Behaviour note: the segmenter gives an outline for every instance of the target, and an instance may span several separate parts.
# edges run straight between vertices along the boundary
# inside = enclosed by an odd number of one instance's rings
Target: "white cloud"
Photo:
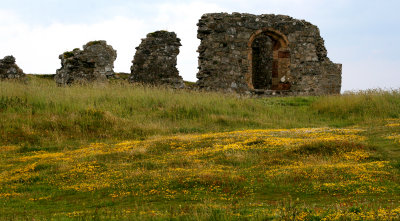
[[[182,45],[178,59],[178,68],[182,77],[186,80],[196,81],[197,65],[197,48],[200,42],[197,38],[197,27],[196,25],[202,14],[210,12],[223,11],[216,4],[197,2],[174,4],[162,4],[155,6],[154,10],[157,16],[152,19],[142,20],[125,17],[115,17],[109,20],[93,24],[69,24],[55,23],[48,26],[31,26],[23,22],[16,14],[9,12],[0,14],[13,19],[10,21],[0,23],[0,32],[7,34],[0,36],[0,57],[11,54],[15,56],[17,60],[17,64],[27,73],[55,73],[56,69],[60,68],[60,61],[57,57],[63,52],[82,47],[87,42],[93,40],[105,40],[117,50],[118,55],[115,65],[115,71],[126,72],[130,72],[131,62],[135,53],[135,49],[140,43],[147,33],[159,30],[175,31],[181,40]]]
[[[0,9],[0,26],[9,25],[11,25],[18,21],[19,21],[19,19],[16,13],[12,12],[14,11],[4,10]]]
[[[30,26],[21,21],[14,15],[14,22],[0,23],[0,33],[7,33],[0,37],[0,57],[11,54],[15,56],[17,60],[17,64],[27,73],[55,73],[56,69],[60,68],[60,62],[58,55],[75,48],[80,48],[89,41],[94,40],[105,40],[117,50],[118,56],[115,66],[116,71],[120,71],[129,72],[130,65],[135,51],[135,47],[140,44],[140,38],[144,36],[149,29],[143,21],[128,18],[118,17],[113,18],[113,19],[90,25],[86,24],[65,24],[57,23],[46,26]]]

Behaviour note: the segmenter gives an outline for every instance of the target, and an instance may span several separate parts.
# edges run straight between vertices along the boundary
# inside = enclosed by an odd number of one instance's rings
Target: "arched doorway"
[[[258,35],[254,40],[251,46],[252,48],[252,81],[254,89],[270,89],[272,85],[273,67],[274,60],[273,57],[273,48],[276,43],[275,41],[266,35]]]
[[[290,74],[290,55],[287,38],[279,32],[271,29],[264,29],[258,31],[252,35],[248,43],[249,49],[249,64],[250,62],[249,72],[247,79],[248,84],[251,89],[266,90],[286,90],[290,89],[290,85],[287,81]]]

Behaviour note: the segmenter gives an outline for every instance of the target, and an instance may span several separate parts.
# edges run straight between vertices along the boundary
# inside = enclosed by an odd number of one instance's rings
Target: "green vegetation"
[[[226,94],[147,87],[115,81],[108,85],[94,85],[57,87],[51,79],[31,76],[27,84],[3,81],[0,86],[0,220],[48,219],[63,220],[172,220],[377,220],[400,219],[400,91],[365,91],[337,96],[266,98],[252,98]]]
[[[101,44],[102,41],[91,41],[86,44],[87,46],[91,46],[99,44]]]
[[[70,58],[74,56],[74,53],[72,52],[64,52],[63,55],[65,59],[66,59]]]
[[[168,34],[170,33],[166,30],[158,30],[160,31],[156,31],[148,34],[148,36],[155,37],[160,36],[161,34],[161,36],[164,35]]]

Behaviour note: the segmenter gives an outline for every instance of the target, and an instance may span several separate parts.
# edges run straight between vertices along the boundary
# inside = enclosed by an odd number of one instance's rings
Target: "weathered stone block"
[[[21,80],[25,79],[25,75],[26,76],[22,70],[16,64],[16,59],[12,56],[7,56],[2,59],[0,59],[0,80],[10,79],[14,79]]]
[[[114,76],[114,70],[113,72],[114,65],[117,55],[116,51],[109,45],[107,45],[106,41],[92,41],[84,45],[82,50],[77,48],[72,51],[63,53],[58,57],[61,59],[61,63],[62,67],[58,69],[54,78],[57,84],[62,85],[66,85],[74,83],[84,83],[98,81],[105,81],[109,78]]]

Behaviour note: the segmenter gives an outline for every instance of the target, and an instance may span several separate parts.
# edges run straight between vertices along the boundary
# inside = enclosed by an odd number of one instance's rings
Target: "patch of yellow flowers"
[[[16,153],[17,147],[0,147],[0,153],[9,158],[8,163],[0,163],[0,198],[22,197],[24,195],[10,191],[17,188],[19,182],[28,182],[32,178],[40,176],[38,168],[44,165],[51,165],[54,169],[54,175],[44,178],[46,183],[57,186],[61,190],[73,190],[79,192],[91,192],[113,188],[115,192],[108,194],[113,200],[136,196],[145,197],[161,197],[166,200],[172,200],[179,196],[189,200],[197,200],[202,196],[198,193],[217,194],[219,200],[232,201],[232,194],[254,196],[255,190],[252,185],[262,178],[278,185],[291,183],[296,192],[313,193],[343,194],[344,193],[354,195],[372,193],[386,193],[391,190],[380,181],[390,176],[390,166],[388,161],[368,161],[371,155],[368,149],[357,148],[348,150],[339,150],[331,155],[311,154],[300,154],[301,148],[305,145],[334,142],[341,143],[363,143],[367,138],[361,135],[365,130],[355,128],[345,129],[319,128],[299,128],[297,129],[283,129],[249,130],[207,134],[158,137],[142,141],[130,140],[114,144],[94,143],[77,149],[58,152],[41,151],[26,153]],[[216,163],[224,159],[239,164],[250,160],[258,152],[268,153],[264,159],[247,168],[228,163],[223,165]],[[324,220],[338,220],[345,216],[353,218],[353,214],[339,212],[324,217]],[[235,184],[249,181],[251,185],[235,190]],[[310,215],[305,212],[298,216],[296,220],[304,220]],[[382,217],[397,214],[398,210],[382,213]],[[181,189],[174,189],[170,187],[178,183],[182,185]],[[73,217],[81,214],[77,212],[68,215]],[[362,216],[368,219],[369,215],[367,211]],[[400,139],[400,136],[394,136],[389,139]],[[268,159],[269,155],[278,157]],[[45,199],[39,197],[30,199]],[[45,197],[51,201],[51,197]]]
[[[385,125],[388,127],[400,127],[400,119],[392,118],[394,119],[388,119],[385,121],[389,122]]]

